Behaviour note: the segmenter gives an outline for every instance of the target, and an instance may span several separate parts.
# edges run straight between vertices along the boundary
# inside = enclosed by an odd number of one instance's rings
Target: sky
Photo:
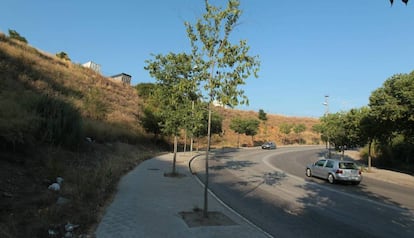
[[[240,0],[240,8],[243,12],[238,25],[232,33],[233,44],[245,39],[250,47],[250,56],[257,55],[261,63],[258,78],[250,77],[242,87],[249,100],[249,105],[239,105],[237,109],[258,111],[262,109],[268,114],[275,114],[298,117],[322,117],[326,110],[332,113],[368,106],[370,94],[383,85],[384,81],[396,74],[409,73],[414,70],[414,0],[410,1],[406,7],[400,0],[396,0],[391,8],[389,0],[349,0],[343,1],[321,0]],[[126,73],[132,76],[132,85],[155,81],[144,68],[146,60],[152,59],[152,54],[161,54],[190,52],[190,43],[186,33],[184,22],[194,23],[204,12],[204,0],[122,0],[118,1],[78,0],[2,0],[0,4],[0,31],[7,34],[9,29],[15,30],[28,40],[29,44],[41,50],[54,54],[64,51],[74,63],[84,63],[90,61],[100,64],[102,75],[109,76],[121,73]],[[210,0],[213,5],[225,7],[226,0]],[[328,99],[327,105],[322,104]]]

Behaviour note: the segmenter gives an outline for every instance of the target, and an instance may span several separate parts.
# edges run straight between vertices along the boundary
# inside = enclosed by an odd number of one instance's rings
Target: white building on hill
[[[91,61],[87,62],[81,65],[84,66],[82,67],[89,68],[100,74],[101,74],[101,65],[98,64]]]

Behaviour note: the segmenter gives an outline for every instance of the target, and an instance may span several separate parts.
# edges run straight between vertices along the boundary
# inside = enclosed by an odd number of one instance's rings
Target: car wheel
[[[308,167],[306,170],[306,175],[307,177],[311,177],[312,175],[311,171]]]
[[[329,174],[327,180],[328,178],[328,182],[332,184],[334,184],[335,183],[335,179],[333,175],[331,174]]]

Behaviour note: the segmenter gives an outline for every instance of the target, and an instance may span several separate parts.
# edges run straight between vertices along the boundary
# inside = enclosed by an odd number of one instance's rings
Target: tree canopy
[[[267,115],[264,111],[263,109],[260,109],[258,113],[258,117],[260,120],[265,122],[266,120],[267,122]]]
[[[369,106],[372,111],[372,115],[379,124],[380,122],[382,134],[388,136],[395,132],[401,133],[408,138],[414,138],[414,71],[409,74],[398,74],[393,76],[385,81],[382,87],[379,88],[372,93],[369,99]]]
[[[28,42],[25,37],[21,36],[16,30],[10,29],[8,30],[9,36],[11,39],[15,39],[22,42],[27,43],[28,43]]]
[[[192,50],[192,54],[195,66],[200,72],[199,80],[204,89],[207,94],[207,101],[211,102],[217,101],[224,105],[235,106],[248,103],[248,99],[244,94],[243,90],[238,88],[239,85],[245,84],[245,80],[253,73],[256,78],[259,66],[258,56],[249,56],[249,47],[246,40],[241,40],[236,44],[231,43],[230,34],[236,26],[241,13],[239,0],[229,0],[226,8],[223,9],[212,5],[206,0],[205,1],[206,12],[195,24],[185,23]]]

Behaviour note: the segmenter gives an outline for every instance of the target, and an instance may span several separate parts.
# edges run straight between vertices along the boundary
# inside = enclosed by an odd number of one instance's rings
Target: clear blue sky
[[[388,0],[348,0],[344,1],[326,0],[241,0],[242,18],[233,35],[233,39],[246,39],[251,49],[251,54],[260,56],[261,65],[258,79],[251,77],[243,88],[250,101],[250,105],[237,107],[244,110],[263,110],[269,114],[321,117],[326,109],[322,104],[324,100],[324,95],[329,95],[329,112],[337,112],[366,106],[372,91],[380,87],[387,78],[398,73],[408,73],[414,70],[414,0],[410,1],[407,7],[397,0],[391,8]],[[193,22],[204,13],[204,0],[153,0],[149,1],[127,0],[116,1],[78,0],[2,0],[0,11],[0,31],[7,33],[8,29],[14,29],[28,40],[30,45],[53,54],[63,51],[67,53],[74,63],[83,63],[91,60],[101,65],[103,74],[109,76],[123,72],[133,75],[132,84],[147,82],[155,82],[144,69],[145,61],[151,58],[151,53],[188,52],[190,48],[183,21]],[[210,3],[224,5],[227,1],[214,0]]]

